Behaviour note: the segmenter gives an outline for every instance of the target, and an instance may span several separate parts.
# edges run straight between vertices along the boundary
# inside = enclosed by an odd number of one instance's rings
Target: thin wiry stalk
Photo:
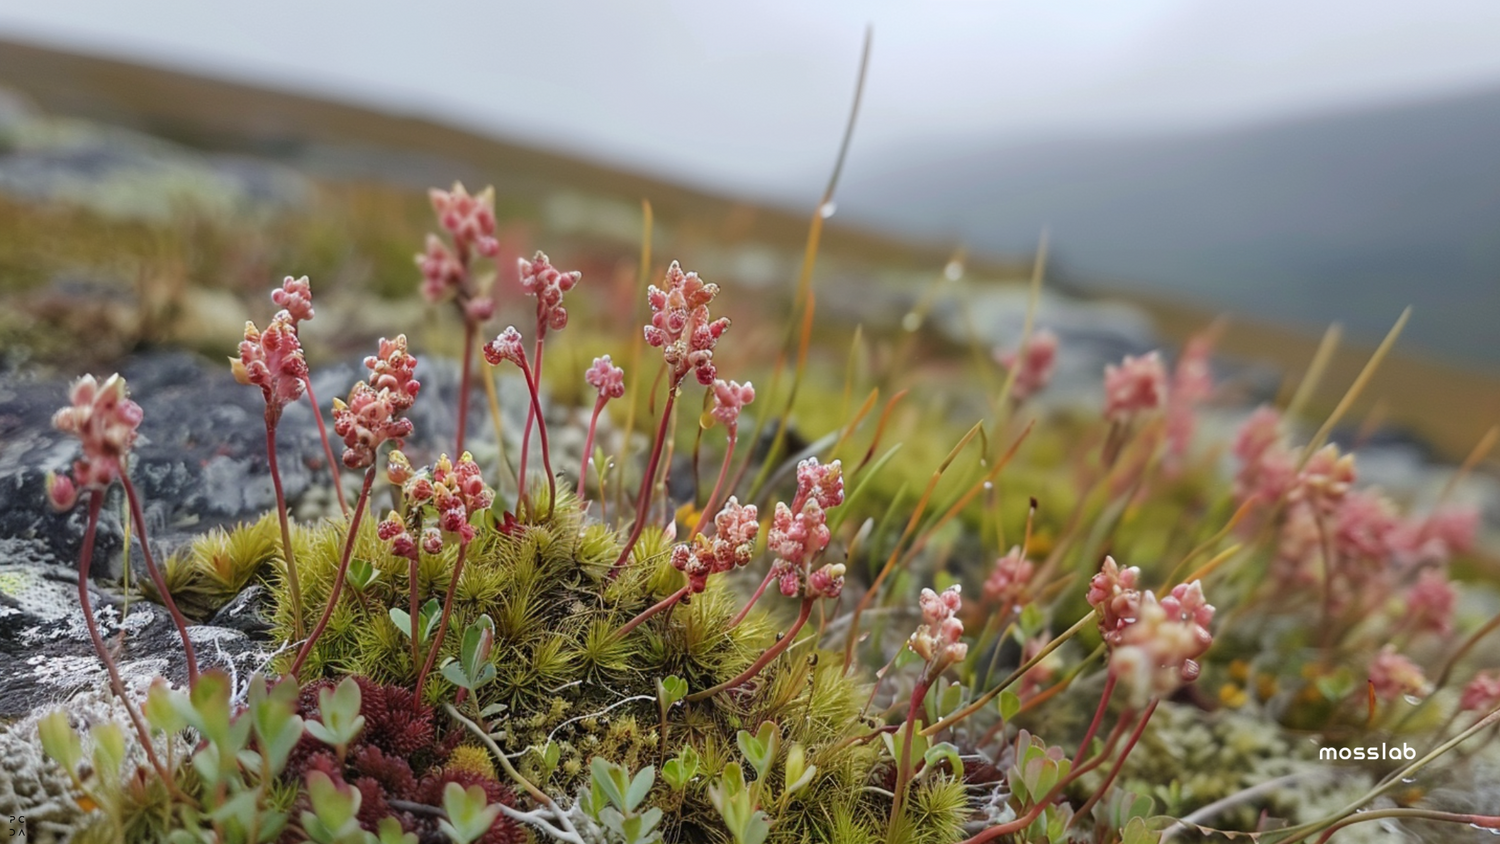
[[[319,404],[314,393],[310,377],[303,377],[303,385],[313,411],[325,457],[329,467],[330,476],[337,500],[342,513],[346,518],[349,514],[349,509],[340,479],[339,461],[335,459]]]
[[[577,496],[581,502],[585,494],[585,486],[588,473],[587,471],[593,449],[597,423],[603,409],[608,400],[606,396],[602,395],[597,398],[593,409],[581,459]]]
[[[612,568],[617,569],[625,563],[642,533],[648,516],[651,492],[655,479],[664,441],[669,427],[678,388],[675,378],[669,385],[668,393],[658,429],[651,453],[644,471],[641,487],[637,497],[635,520],[628,538]]]
[[[325,629],[338,602],[344,583],[359,529],[376,473],[376,468],[373,462],[367,470],[346,537],[340,561],[324,612],[302,646],[288,672],[288,676],[297,678],[314,645]]]
[[[697,702],[722,692],[734,689],[753,678],[767,665],[791,645],[797,634],[809,619],[814,599],[804,597],[798,617],[791,627],[747,669],[739,675],[712,688],[691,694],[685,699],[689,702]]]
[[[277,414],[271,405],[267,405],[265,413],[266,443],[269,469],[275,495],[282,542],[282,552],[287,571],[289,596],[293,617],[294,638],[301,640],[305,633],[300,582],[292,545],[286,501],[279,469],[276,445]]]
[[[194,649],[188,633],[186,620],[179,610],[156,564],[149,546],[144,517],[139,498],[128,476],[122,473],[120,477],[127,498],[149,576],[159,593],[173,620],[184,648],[190,685],[196,683],[198,675],[198,665]]]
[[[474,344],[477,326],[474,321],[465,317],[464,322],[464,330],[460,390],[458,400],[458,416],[456,430],[456,454],[463,454],[465,449],[466,434],[474,352]]]

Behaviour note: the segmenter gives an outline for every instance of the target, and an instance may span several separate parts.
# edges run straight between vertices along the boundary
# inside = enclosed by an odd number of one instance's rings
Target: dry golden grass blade
[[[1333,323],[1326,330],[1311,361],[1294,394],[1286,406],[1285,415],[1289,417],[1295,417],[1305,408],[1327,368],[1340,342],[1342,330],[1338,323]]]
[[[1393,346],[1410,317],[1412,308],[1407,307],[1373,353],[1342,399],[1305,448],[1299,463],[1299,469],[1306,464],[1307,460],[1322,446],[1331,432],[1358,399]]]

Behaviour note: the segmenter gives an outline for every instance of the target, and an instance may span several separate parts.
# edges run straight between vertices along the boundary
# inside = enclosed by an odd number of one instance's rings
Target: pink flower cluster
[[[1018,350],[998,353],[995,360],[1007,370],[1016,370],[1010,398],[1018,404],[1025,401],[1048,385],[1055,369],[1058,346],[1058,338],[1051,330],[1041,329],[1033,334]]]
[[[1106,642],[1113,646],[1119,644],[1121,631],[1138,618],[1142,592],[1139,588],[1140,568],[1132,566],[1121,569],[1112,556],[1106,556],[1100,571],[1091,579],[1086,601],[1099,613],[1099,629]]]
[[[471,196],[461,183],[455,182],[451,191],[436,189],[429,190],[429,199],[442,227],[448,231],[461,251],[471,250],[487,257],[493,257],[499,252],[499,244],[495,238],[496,224],[494,209],[494,190],[489,186],[476,196]]]
[[[311,320],[315,314],[309,280],[307,276],[296,278],[287,275],[284,280],[282,286],[275,289],[271,295],[272,301],[289,315],[294,326],[303,321]]]
[[[486,362],[493,366],[498,366],[501,362],[508,361],[526,370],[526,357],[522,337],[518,330],[513,326],[509,326],[483,347],[482,351]]]
[[[240,383],[260,387],[269,411],[274,416],[279,417],[285,406],[297,400],[304,392],[308,368],[298,337],[296,324],[289,311],[282,311],[275,316],[262,333],[253,322],[247,322],[239,349],[239,357],[230,359],[234,378]]]
[[[700,533],[694,536],[692,546],[685,543],[674,546],[672,554],[672,564],[687,576],[691,595],[703,592],[710,574],[727,572],[746,565],[752,557],[759,528],[757,508],[753,505],[741,505],[733,495],[715,517],[715,534],[711,540]]]
[[[70,509],[76,503],[78,492],[83,489],[103,489],[119,477],[123,470],[122,461],[134,446],[142,416],[141,407],[129,399],[129,391],[123,378],[115,373],[100,385],[92,375],[86,375],[74,382],[69,395],[70,405],[55,412],[52,422],[55,429],[77,436],[82,444],[82,456],[73,462],[72,476],[48,475],[47,486],[49,501],[59,511]]]
[[[1243,502],[1255,495],[1263,505],[1269,507],[1290,489],[1296,478],[1296,460],[1290,449],[1285,445],[1280,412],[1271,407],[1263,405],[1254,411],[1237,433],[1232,450],[1240,465],[1234,481],[1234,490],[1237,500]]]
[[[1436,511],[1424,517],[1410,519],[1397,527],[1390,536],[1390,541],[1399,562],[1409,565],[1446,562],[1456,553],[1463,553],[1473,549],[1479,525],[1479,511],[1472,507],[1452,507]]]
[[[390,545],[393,555],[407,559],[415,559],[418,554],[418,544],[397,512],[391,510],[387,515],[376,527],[377,537]],[[441,553],[443,545],[441,532],[434,526],[420,530],[422,537],[420,548],[431,556]]]
[[[431,505],[438,513],[438,528],[444,533],[457,535],[462,543],[466,544],[474,538],[475,531],[469,521],[472,514],[490,508],[495,495],[484,483],[480,468],[469,452],[464,452],[456,464],[444,453],[429,472],[418,473],[404,484],[404,496],[411,506],[422,507]]]
[[[957,615],[962,606],[961,587],[955,584],[939,594],[928,588],[922,590],[919,601],[923,622],[908,640],[909,647],[926,661],[925,678],[931,680],[952,664],[962,661],[967,656],[967,644],[961,641],[964,627]]]
[[[570,291],[582,277],[579,271],[562,272],[554,267],[545,253],[538,251],[531,261],[520,257],[518,264],[521,286],[524,293],[537,298],[538,331],[544,333],[547,329],[560,330],[567,326],[568,314],[562,303],[564,293]]]
[[[713,406],[710,414],[732,432],[736,431],[739,416],[744,406],[753,402],[755,395],[753,384],[749,381],[743,384],[733,381],[726,381],[717,378],[713,383]]]
[[[1105,418],[1112,423],[1122,423],[1128,421],[1136,415],[1161,408],[1165,402],[1167,391],[1167,378],[1159,353],[1154,351],[1142,357],[1126,356],[1120,365],[1110,364],[1106,366],[1104,378],[1105,400]]]
[[[840,564],[826,565],[814,572],[810,566],[831,540],[825,516],[827,509],[842,504],[844,494],[840,460],[823,465],[814,458],[808,458],[797,465],[798,490],[790,507],[784,502],[777,503],[768,537],[768,547],[776,557],[772,570],[782,593],[789,597],[795,596],[836,598],[842,590],[844,566]]]
[[[712,361],[714,347],[731,322],[726,318],[712,319],[708,307],[718,293],[718,285],[703,282],[696,273],[684,273],[675,260],[668,268],[665,291],[653,285],[648,288],[648,301],[653,311],[650,325],[644,327],[645,339],[651,346],[662,348],[664,360],[672,369],[672,384],[679,384],[689,371],[694,371],[699,382],[706,386],[713,383],[717,372]]]
[[[614,366],[609,355],[595,358],[591,367],[585,373],[586,382],[597,390],[600,399],[617,399],[623,396],[625,391],[624,380],[624,372],[622,368]]]
[[[1485,671],[1479,673],[1465,686],[1460,698],[1459,707],[1461,711],[1469,711],[1488,712],[1500,706],[1500,671]]]
[[[1023,557],[1020,546],[1015,546],[1005,555],[997,559],[994,568],[984,584],[983,593],[985,601],[993,604],[1014,605],[1021,603],[1026,594],[1031,579],[1034,573],[1034,565]]]
[[[1396,652],[1394,644],[1386,644],[1369,665],[1369,680],[1377,697],[1390,702],[1403,695],[1424,696],[1431,693],[1432,687],[1425,677],[1422,669],[1405,656]]]
[[[346,447],[342,459],[345,465],[352,469],[366,468],[372,464],[378,447],[388,440],[397,442],[398,449],[403,438],[411,435],[413,428],[411,421],[400,416],[411,407],[420,388],[420,383],[414,376],[417,360],[407,352],[407,342],[404,335],[399,335],[393,340],[381,339],[378,355],[366,358],[365,365],[372,371],[371,382],[358,381],[351,390],[347,402],[334,399],[334,431],[344,439]]]
[[[1202,670],[1196,661],[1212,644],[1213,638],[1208,628],[1216,609],[1206,602],[1199,582],[1180,584],[1159,601],[1151,591],[1139,589],[1140,570],[1135,567],[1121,569],[1108,556],[1101,570],[1091,581],[1087,599],[1100,615],[1099,626],[1104,639],[1111,649],[1110,670],[1117,679],[1124,681],[1138,703],[1148,697],[1168,694],[1182,683],[1194,681]]]
[[[1445,637],[1452,632],[1452,617],[1458,595],[1453,585],[1444,574],[1436,570],[1428,569],[1422,572],[1407,594],[1406,618],[1416,630],[1433,632]]]

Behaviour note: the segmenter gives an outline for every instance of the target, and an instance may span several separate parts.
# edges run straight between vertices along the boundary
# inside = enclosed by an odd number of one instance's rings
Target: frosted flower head
[[[261,389],[268,408],[274,416],[279,417],[285,406],[297,400],[303,393],[308,370],[298,336],[295,322],[287,311],[282,311],[275,316],[262,333],[253,322],[247,322],[237,358],[231,358],[231,366],[235,378],[239,383],[257,386]]]
[[[1119,644],[1121,631],[1138,619],[1143,594],[1139,588],[1140,570],[1137,566],[1120,568],[1112,557],[1106,556],[1100,571],[1091,579],[1086,601],[1099,613],[1099,629],[1106,641],[1113,645]]]
[[[1138,414],[1158,409],[1166,402],[1167,378],[1159,353],[1154,351],[1142,357],[1126,356],[1120,365],[1108,364],[1105,369],[1104,386],[1106,397],[1104,414],[1106,419],[1113,423],[1125,422]]]
[[[82,443],[82,454],[72,465],[72,476],[51,476],[48,482],[48,495],[53,507],[65,510],[75,504],[78,491],[103,489],[121,475],[123,458],[133,449],[142,417],[141,407],[130,399],[126,382],[116,373],[100,384],[92,375],[85,375],[73,383],[69,395],[69,404],[55,412],[52,422],[55,429],[75,435]]]
[[[825,510],[842,504],[844,499],[844,488],[841,470],[841,461],[835,460],[827,464],[820,464],[816,457],[809,457],[799,463],[797,468],[798,490],[793,505],[795,509],[799,503],[812,500]]]
[[[1174,587],[1170,595],[1159,602],[1149,590],[1141,593],[1136,604],[1134,620],[1120,628],[1113,638],[1109,665],[1111,673],[1123,683],[1133,702],[1138,705],[1147,698],[1165,696],[1184,683],[1195,681],[1202,671],[1197,659],[1212,645],[1212,636],[1207,628],[1215,609],[1205,601],[1199,584],[1195,582]]]
[[[409,460],[400,449],[394,449],[388,454],[386,476],[388,481],[397,486],[404,486],[415,476],[415,472]]]
[[[414,376],[418,361],[408,351],[407,338],[403,333],[392,339],[380,338],[378,355],[365,357],[364,365],[372,372],[368,384],[375,390],[390,393],[390,401],[397,412],[404,412],[412,406],[421,386]]]
[[[376,451],[385,441],[394,441],[400,449],[402,439],[411,435],[413,428],[411,421],[399,416],[411,402],[389,389],[376,390],[362,380],[352,388],[346,401],[334,400],[334,429],[336,434],[343,438],[346,447],[342,457],[344,465],[351,469],[365,469],[373,463]]]
[[[585,372],[585,379],[588,384],[596,389],[600,400],[617,399],[623,396],[625,391],[624,380],[624,372],[622,368],[614,366],[609,355],[595,358],[591,367]]]
[[[437,235],[431,234],[426,236],[424,252],[414,258],[423,279],[421,293],[428,302],[434,304],[447,300],[461,291],[467,278],[467,272],[462,262]]]
[[[1010,394],[1012,400],[1019,404],[1047,386],[1055,370],[1058,347],[1058,338],[1051,330],[1043,329],[1036,331],[1018,350],[996,354],[997,362],[1006,369],[1016,371]]]
[[[1330,444],[1321,448],[1308,459],[1289,494],[1289,501],[1307,501],[1320,512],[1327,514],[1334,512],[1352,487],[1356,477],[1354,454],[1341,455],[1338,446]]]
[[[1019,603],[1026,594],[1029,582],[1034,573],[1034,565],[1023,557],[1019,546],[1015,546],[1005,555],[997,559],[996,563],[983,588],[983,596],[986,601],[993,604]]]
[[[716,379],[713,384],[713,406],[710,412],[713,417],[733,432],[737,429],[738,418],[744,406],[753,402],[755,395],[753,384],[747,381],[743,385],[736,382]]]
[[[1407,594],[1407,617],[1415,629],[1433,632],[1446,637],[1452,630],[1452,618],[1457,596],[1452,583],[1441,573],[1431,568],[1422,572]]]
[[[695,373],[700,384],[711,385],[717,375],[712,360],[713,352],[719,339],[730,324],[727,318],[712,319],[708,307],[719,291],[717,284],[703,282],[695,273],[684,273],[676,260],[668,268],[665,289],[653,285],[648,288],[648,300],[653,312],[650,324],[645,327],[645,338],[649,345],[662,349],[664,360],[672,370],[672,384],[679,384],[690,370]]]
[[[810,598],[837,599],[841,593],[844,583],[844,578],[846,571],[846,566],[842,564],[826,564],[808,574],[807,580],[806,595]]]
[[[437,189],[429,189],[429,199],[441,226],[450,233],[455,243],[461,251],[473,251],[488,257],[493,257],[498,253],[499,245],[495,238],[496,222],[494,210],[494,190],[489,186],[477,195],[470,195],[461,183],[455,182],[450,192]]]
[[[272,291],[271,300],[288,314],[294,326],[303,321],[311,320],[315,316],[309,278],[305,275],[299,278],[286,276],[281,286]]]
[[[508,361],[524,369],[526,368],[526,355],[521,335],[514,326],[509,326],[483,347],[483,354],[486,361],[493,366],[497,366],[504,361]]]
[[[1479,525],[1479,511],[1472,507],[1453,507],[1439,510],[1425,517],[1410,519],[1399,524],[1392,532],[1389,538],[1393,550],[1399,562],[1407,565],[1430,564],[1445,564],[1455,554],[1472,550]]]
[[[712,538],[697,533],[692,545],[680,544],[673,548],[672,564],[687,576],[692,594],[703,592],[709,575],[727,572],[747,564],[753,556],[755,541],[759,529],[757,509],[754,505],[740,505],[736,497],[731,497],[714,519],[716,530]]]
[[[1392,539],[1399,526],[1395,506],[1388,499],[1374,492],[1357,490],[1346,493],[1334,516],[1334,545],[1340,558],[1382,563],[1390,558],[1392,551]]]
[[[1267,505],[1281,499],[1294,485],[1297,473],[1295,456],[1285,443],[1280,412],[1269,406],[1260,406],[1243,424],[1236,436],[1232,451],[1241,464],[1234,481],[1234,492],[1237,500],[1243,502],[1254,496]]]
[[[493,504],[494,494],[483,481],[480,468],[469,452],[464,452],[454,464],[446,454],[441,455],[431,472],[433,490],[431,500],[438,513],[439,526],[444,533],[457,534],[463,544],[472,541],[476,531],[469,522],[473,514],[489,508]]]
[[[568,314],[563,305],[563,294],[571,290],[582,277],[579,271],[562,272],[554,267],[545,253],[538,251],[532,259],[518,259],[518,271],[523,292],[537,299],[538,330],[544,333],[547,329],[560,330],[567,325]]]
[[[1369,680],[1377,697],[1390,702],[1401,696],[1425,696],[1431,693],[1432,687],[1420,667],[1405,656],[1396,652],[1395,645],[1386,644],[1369,665]]]
[[[930,679],[935,677],[950,665],[963,660],[967,654],[967,645],[961,641],[964,628],[957,615],[962,605],[959,585],[953,585],[940,594],[930,589],[923,589],[919,599],[923,622],[908,640],[909,647],[927,662],[925,676]]]
[[[1478,673],[1464,688],[1460,698],[1459,707],[1461,711],[1489,712],[1500,706],[1500,671],[1491,670]]]

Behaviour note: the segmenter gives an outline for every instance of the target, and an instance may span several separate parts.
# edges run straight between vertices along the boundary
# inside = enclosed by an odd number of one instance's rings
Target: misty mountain
[[[864,154],[841,188],[840,207],[869,223],[937,238],[960,239],[976,250],[1004,253],[1031,250],[1042,227],[1049,227],[1058,268],[1098,288],[1128,287],[1186,297],[1236,313],[1316,325],[1339,319],[1357,338],[1378,339],[1406,304],[1415,306],[1406,345],[1489,370],[1500,358],[1500,90],[1458,97],[1350,111],[1200,133],[894,150]]]

